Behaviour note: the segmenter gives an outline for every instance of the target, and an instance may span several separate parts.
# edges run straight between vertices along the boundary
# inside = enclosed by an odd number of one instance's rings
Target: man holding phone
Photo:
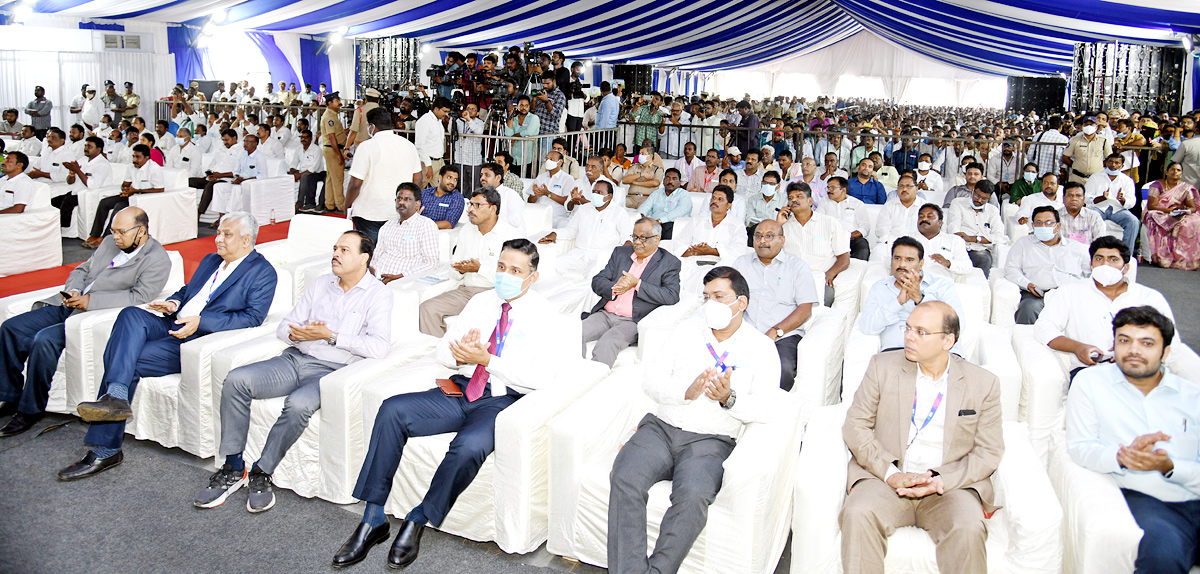
[[[167,282],[171,269],[169,257],[160,243],[149,236],[149,217],[140,207],[128,207],[115,214],[110,235],[106,236],[92,256],[73,270],[59,294],[36,303],[33,310],[9,319],[0,326],[0,416],[13,416],[0,431],[1,438],[26,432],[44,417],[51,380],[66,344],[64,324],[68,317],[81,312],[143,304],[158,296]],[[24,367],[28,377],[21,376]]]

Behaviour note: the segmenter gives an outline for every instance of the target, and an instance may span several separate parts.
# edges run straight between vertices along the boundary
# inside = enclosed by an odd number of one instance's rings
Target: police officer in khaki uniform
[[[341,101],[338,92],[331,92],[325,96],[327,107],[320,120],[321,128],[321,142],[326,168],[327,175],[324,187],[325,193],[325,206],[327,210],[343,210],[345,202],[343,187],[343,180],[345,165],[345,152],[346,130],[340,117]]]
[[[124,82],[125,93],[123,97],[126,105],[125,109],[122,113],[123,119],[131,120],[138,115],[138,109],[140,102],[140,96],[133,92],[133,82]]]
[[[381,96],[380,92],[374,88],[367,88],[364,93],[365,103],[361,106],[355,109],[349,129],[349,133],[345,147],[350,148],[356,143],[361,143],[370,139],[370,133],[365,129],[368,124],[366,120],[367,113],[378,107]]]

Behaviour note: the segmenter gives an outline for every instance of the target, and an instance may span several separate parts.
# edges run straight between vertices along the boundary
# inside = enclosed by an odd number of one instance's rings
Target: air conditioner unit
[[[99,31],[96,33],[100,50],[107,51],[140,52],[153,51],[153,39],[151,35],[138,33],[120,32]]]

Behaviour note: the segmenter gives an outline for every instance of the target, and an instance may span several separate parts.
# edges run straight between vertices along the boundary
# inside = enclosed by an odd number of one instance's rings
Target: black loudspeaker
[[[625,90],[622,95],[626,97],[635,94],[649,94],[652,90],[652,67],[649,65],[614,65],[613,79],[624,80],[625,84]]]
[[[1066,93],[1066,80],[1060,77],[1009,77],[1007,81],[1008,85],[1007,110],[1023,113],[1033,111],[1044,117],[1053,110],[1061,111],[1064,105]]]
[[[194,79],[192,81],[197,83],[197,91],[205,96],[207,100],[211,101],[213,95],[217,90],[218,84],[218,80],[208,80]]]
[[[1183,78],[1187,55],[1185,49],[1118,43],[1101,43],[1075,44],[1072,78],[1071,108],[1075,111],[1096,110],[1109,110],[1120,107],[1129,111],[1181,113],[1183,101]]]

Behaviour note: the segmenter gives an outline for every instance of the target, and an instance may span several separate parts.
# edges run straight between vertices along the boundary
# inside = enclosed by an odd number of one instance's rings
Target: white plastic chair
[[[263,243],[256,246],[256,250],[278,268],[287,271],[292,278],[292,303],[297,302],[311,281],[320,275],[328,272],[333,246],[341,235],[354,227],[349,219],[306,214],[299,214],[292,219],[289,226],[287,239]]]

